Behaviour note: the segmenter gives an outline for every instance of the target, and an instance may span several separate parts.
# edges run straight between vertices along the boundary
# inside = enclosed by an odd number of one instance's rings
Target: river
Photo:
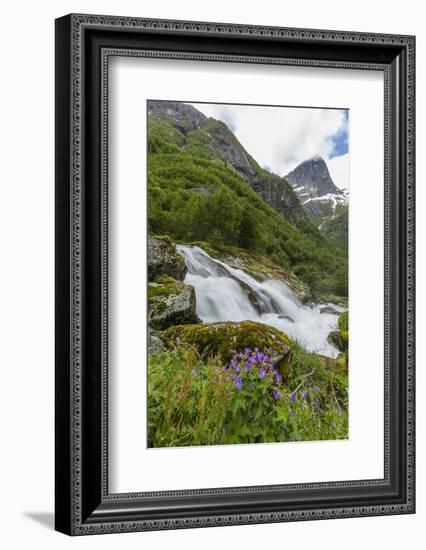
[[[320,312],[327,305],[339,313],[344,309],[334,304],[303,304],[293,290],[281,280],[267,279],[259,282],[243,270],[234,268],[219,260],[213,258],[198,246],[177,245],[177,249],[184,258],[188,269],[184,282],[195,289],[198,315],[205,323],[224,321],[242,321],[247,320],[265,323],[282,331],[300,342],[307,350],[335,358],[339,353],[338,349],[327,341],[328,332],[337,329],[338,314]]]

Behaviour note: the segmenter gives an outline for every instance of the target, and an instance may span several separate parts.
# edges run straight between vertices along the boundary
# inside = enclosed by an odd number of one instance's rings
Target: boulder
[[[151,333],[148,333],[148,355],[149,355],[162,352],[164,348],[164,344],[162,340],[158,337]]]
[[[327,339],[327,341],[336,347],[339,351],[343,351],[344,347],[342,339],[339,331],[332,331],[328,334]]]
[[[339,313],[339,311],[334,307],[330,305],[326,305],[328,306],[321,307],[320,312],[322,314],[331,314],[338,315]]]
[[[272,362],[283,376],[287,376],[291,352],[290,344],[287,335],[275,328],[265,324],[248,321],[241,322],[220,322],[216,323],[173,326],[162,332],[157,334],[163,341],[168,348],[184,345],[194,346],[201,355],[217,355],[225,362],[229,361],[231,354],[230,350],[243,351],[247,347],[252,349],[257,348],[264,353],[270,355]]]
[[[288,321],[292,323],[294,323],[295,322],[293,318],[288,315],[282,314],[278,315],[279,320],[280,319],[283,319]]]
[[[148,270],[148,281],[154,281],[158,276],[167,275],[177,280],[183,281],[187,272],[187,268],[183,257],[177,253],[175,247],[170,240],[166,238],[156,237],[149,235],[147,244],[148,246],[147,252]]]
[[[346,312],[341,313],[338,319],[338,330],[332,331],[328,334],[327,341],[335,346],[339,351],[343,352],[347,352],[348,348],[349,331],[348,330],[348,311],[344,311]]]
[[[159,330],[163,330],[173,325],[192,324],[200,321],[196,313],[196,300],[194,288],[170,277],[158,277],[156,283],[148,283],[148,323],[154,329]]]

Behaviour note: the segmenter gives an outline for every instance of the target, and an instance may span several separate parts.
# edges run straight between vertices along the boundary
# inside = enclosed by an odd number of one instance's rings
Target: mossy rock
[[[270,355],[272,363],[278,368],[283,376],[287,376],[291,350],[287,335],[269,325],[248,321],[242,322],[223,322],[199,325],[199,324],[176,326],[171,327],[158,334],[165,343],[166,347],[171,348],[182,345],[190,345],[195,347],[201,355],[213,355],[218,356],[225,362],[229,361],[231,355],[230,350],[242,351],[247,347],[256,348]]]
[[[348,326],[348,310],[339,315],[338,322],[338,330],[332,331],[328,334],[327,341],[335,346],[339,351],[343,352],[347,352],[348,348],[349,333]]]
[[[151,327],[157,330],[162,330],[174,325],[179,325],[187,323],[198,323],[199,319],[196,313],[196,300],[194,288],[167,276],[162,276],[157,278],[156,283],[148,283],[148,322]]]
[[[328,334],[327,341],[336,347],[339,351],[343,351],[344,349],[344,344],[341,336],[340,331],[332,331]]]
[[[184,259],[180,254],[176,252],[175,246],[167,236],[163,237],[148,235],[148,252],[147,256],[148,266],[148,281],[154,281],[161,276],[168,276],[178,280],[183,281],[187,272],[187,268]]]

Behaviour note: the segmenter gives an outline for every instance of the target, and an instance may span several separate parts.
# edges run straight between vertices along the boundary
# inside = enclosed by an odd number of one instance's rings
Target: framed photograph
[[[73,535],[415,513],[414,403],[414,301],[415,37],[408,36],[71,14],[56,22],[56,530]]]

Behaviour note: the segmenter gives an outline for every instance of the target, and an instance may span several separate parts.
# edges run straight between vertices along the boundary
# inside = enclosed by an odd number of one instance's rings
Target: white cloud
[[[333,179],[338,187],[348,188],[348,155],[343,155],[331,158],[334,147],[333,137],[347,125],[344,111],[335,109],[300,108],[288,107],[269,107],[192,103],[195,107],[206,115],[221,120],[233,129],[236,136],[246,149],[257,161],[260,165],[282,176],[286,175],[301,162],[315,155],[319,155],[323,157],[329,168]]]
[[[336,186],[342,189],[349,190],[349,154],[343,154],[345,155],[336,156],[331,159],[327,162],[330,174]]]

